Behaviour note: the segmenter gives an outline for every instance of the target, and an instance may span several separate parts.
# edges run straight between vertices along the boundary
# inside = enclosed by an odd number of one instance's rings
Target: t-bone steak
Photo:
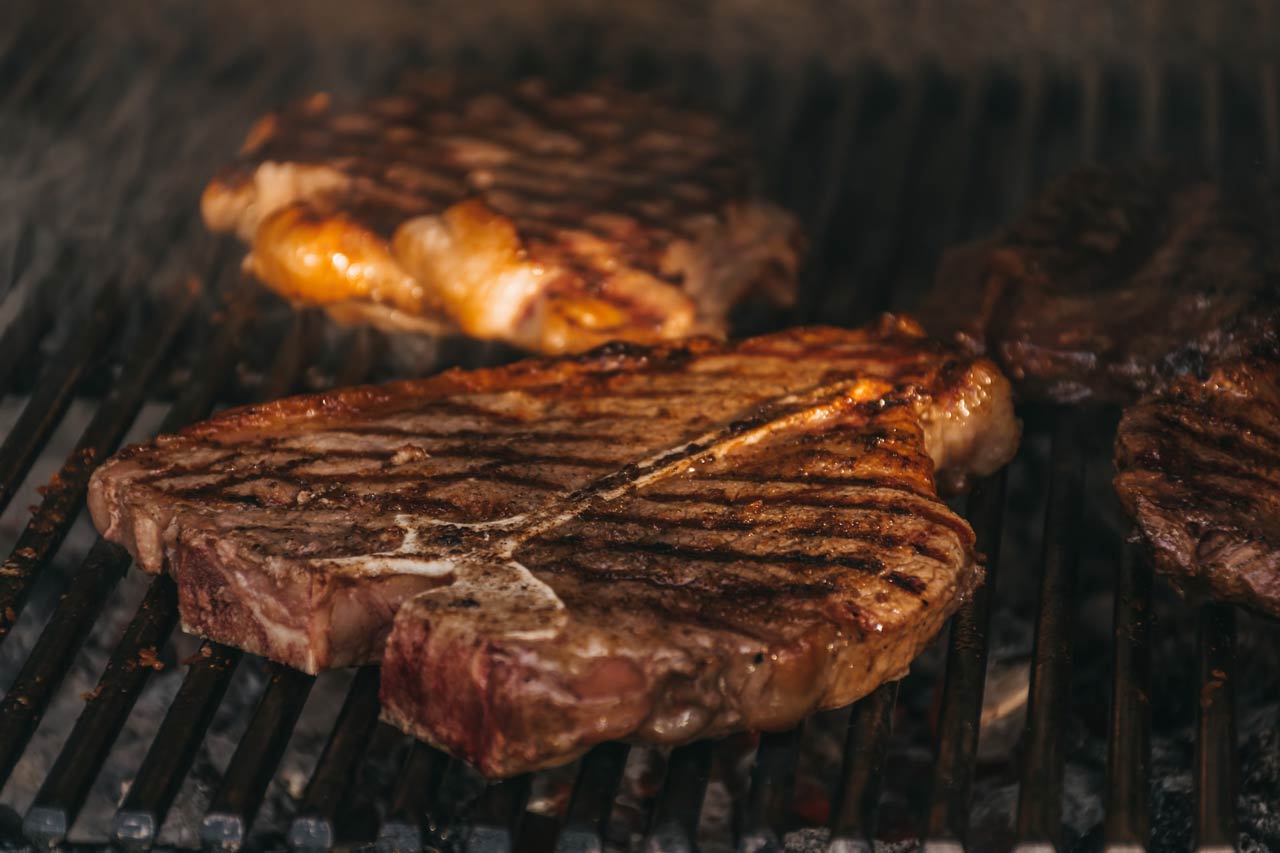
[[[144,570],[173,574],[185,629],[310,671],[381,660],[384,715],[396,725],[499,776],[569,761],[603,739],[626,738],[666,744],[743,729],[788,727],[816,709],[845,705],[901,673],[983,576],[971,529],[939,499],[935,479],[948,489],[1005,465],[1019,442],[1008,383],[992,363],[925,337],[913,320],[888,316],[861,330],[804,327],[728,345],[704,338],[660,346],[612,345],[586,354],[290,399],[229,412],[177,434],[126,449],[99,469],[91,484],[90,508],[103,535],[128,547]]]

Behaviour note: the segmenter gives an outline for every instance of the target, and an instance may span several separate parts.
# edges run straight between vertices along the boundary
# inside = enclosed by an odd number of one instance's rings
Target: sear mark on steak
[[[911,320],[887,317],[863,330],[796,329],[728,345],[703,338],[658,347],[612,346],[592,353],[287,400],[236,411],[122,452],[99,469],[91,483],[90,508],[103,535],[128,547],[144,569],[173,573],[186,629],[312,671],[382,659],[383,714],[401,728],[473,762],[488,775],[505,775],[568,761],[601,740],[623,737],[668,744],[736,730],[790,726],[817,708],[844,705],[900,674],[982,576],[971,529],[938,498],[935,480],[952,489],[1009,461],[1019,440],[1008,384],[991,363],[925,337]]]
[[[1280,209],[1273,191],[1229,192],[1169,166],[1132,168],[1087,168],[1057,180],[1001,235],[947,252],[940,265],[935,289],[920,317],[931,333],[957,337],[978,352],[986,351],[1010,377],[1020,397],[1061,402],[1098,401],[1128,403],[1178,374],[1201,371],[1212,360],[1245,354],[1276,322],[1280,300]]]
[[[558,95],[536,80],[501,91],[469,91],[444,76],[408,77],[394,93],[345,110],[321,94],[265,117],[252,131],[239,158],[209,183],[201,203],[205,221],[215,231],[235,231],[251,245],[246,264],[263,282],[291,300],[322,305],[340,320],[366,320],[392,331],[458,332],[546,353],[581,351],[614,339],[653,342],[699,334],[724,335],[728,310],[754,292],[785,305],[794,298],[801,242],[795,218],[755,196],[753,171],[740,143],[708,116],[667,107],[651,97],[607,86]]]
[[[1175,380],[1169,387],[1129,408],[1122,418],[1116,442],[1116,488],[1156,566],[1184,595],[1228,601],[1280,618],[1280,362],[1273,351],[1223,362],[1202,379],[1188,375]]]

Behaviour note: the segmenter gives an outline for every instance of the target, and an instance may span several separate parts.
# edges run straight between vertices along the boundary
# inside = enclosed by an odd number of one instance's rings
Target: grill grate
[[[0,338],[0,387],[25,402],[0,451],[0,510],[12,500],[78,394],[100,400],[84,433],[17,540],[0,576],[0,641],[8,640],[31,591],[51,577],[59,548],[78,517],[91,468],[119,444],[147,400],[174,398],[160,429],[173,430],[224,403],[386,376],[393,347],[376,333],[338,334],[309,312],[286,319],[284,336],[269,321],[281,314],[232,268],[233,248],[210,251],[189,229],[194,187],[255,111],[306,85],[313,60],[301,47],[273,60],[251,51],[214,56],[196,39],[113,76],[116,59],[85,48],[90,33],[66,28],[50,39],[24,33],[5,46],[4,68],[21,70],[0,88],[0,116],[32,116],[59,138],[83,138],[132,168],[111,198],[152,200],[145,224],[121,219],[102,235],[55,234],[58,258],[41,271],[27,249],[38,226],[25,221],[13,247],[13,317]],[[845,76],[821,70],[785,71],[756,60],[739,75],[692,59],[679,65],[639,53],[614,68],[634,85],[671,87],[685,101],[712,103],[738,119],[776,166],[772,191],[805,217],[815,246],[802,300],[791,317],[744,318],[746,327],[817,321],[855,323],[884,308],[910,304],[926,285],[941,248],[996,226],[1050,176],[1081,160],[1161,153],[1195,159],[1227,177],[1280,165],[1280,110],[1276,65],[1171,67],[1146,57],[1130,66],[994,66],[959,75],[926,64],[903,75],[866,65]],[[1013,468],[977,485],[966,507],[989,563],[989,581],[952,621],[940,680],[925,673],[886,685],[848,711],[828,803],[831,850],[871,850],[870,838],[921,842],[930,852],[1013,844],[1019,851],[1102,845],[1111,850],[1145,849],[1153,840],[1151,676],[1156,608],[1186,609],[1162,600],[1140,555],[1112,541],[1114,623],[1102,667],[1110,665],[1104,809],[1091,837],[1064,831],[1064,779],[1075,668],[1098,665],[1076,646],[1089,473],[1109,452],[1108,428],[1098,412],[1027,412],[1028,445]],[[377,723],[377,669],[357,671],[284,832],[263,838],[251,832],[316,680],[206,641],[194,656],[114,818],[113,841],[132,848],[156,843],[239,668],[261,667],[266,684],[198,826],[186,828],[186,841],[224,849],[284,842],[296,849],[324,849],[361,840],[392,851],[455,843],[477,851],[516,849],[601,850],[615,844],[624,775],[655,751],[606,743],[583,758],[570,794],[558,809],[532,811],[540,778],[523,777],[484,788],[467,808],[457,808],[467,771],[428,746],[410,744]],[[174,584],[160,576],[150,586],[73,725],[57,735],[62,747],[25,813],[22,832],[35,844],[65,841],[155,670],[178,617]],[[1034,641],[1020,783],[1003,832],[971,825],[979,760],[985,678],[1005,581],[1039,577],[1030,601]],[[1191,840],[1201,849],[1232,849],[1237,842],[1236,616],[1229,608],[1206,606],[1198,614]],[[9,781],[129,561],[122,550],[98,539],[74,573],[0,704],[0,777]],[[733,842],[746,851],[807,843],[793,806],[798,768],[813,721],[806,728],[762,736],[731,810]],[[732,775],[724,745],[703,742],[672,750],[653,790],[641,800],[645,850],[691,850],[708,840],[705,812],[713,784]],[[152,155],[181,130],[159,128],[161,109],[129,109],[156,96],[169,105],[186,94],[166,73],[202,74],[216,91],[238,91],[236,100],[215,101],[199,126],[231,130],[179,146],[172,173],[155,173],[153,157],[122,155],[132,142],[156,133]],[[530,48],[508,70],[542,70],[563,81],[613,64],[588,50],[558,52],[553,60]],[[351,819],[365,765],[381,760],[395,768],[371,820]],[[448,342],[436,352],[435,365],[486,363],[506,355],[495,348]],[[1011,503],[1014,488],[1048,496],[1043,524],[1030,520]],[[1040,542],[1040,561],[1012,565],[1008,545],[1018,536]],[[903,749],[923,738],[935,744],[918,780]],[[208,280],[223,304],[211,323],[208,297],[184,283],[189,272]],[[132,299],[153,275],[179,283],[153,300]],[[80,255],[124,255],[107,276]],[[1034,471],[1047,439],[1047,473],[1016,485],[1016,471]],[[936,690],[936,727],[922,722]],[[259,342],[281,340],[274,354],[258,353]],[[32,381],[22,368],[44,365]]]

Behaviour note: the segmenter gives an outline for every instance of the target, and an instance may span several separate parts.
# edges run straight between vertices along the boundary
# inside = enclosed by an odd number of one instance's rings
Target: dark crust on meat
[[[933,334],[956,335],[978,352],[987,351],[1009,375],[1020,397],[1061,402],[1100,401],[1128,403],[1178,374],[1203,370],[1207,362],[1244,354],[1275,325],[1280,291],[1280,207],[1271,189],[1231,193],[1170,165],[1132,168],[1086,168],[1056,181],[1003,235],[949,251],[940,265],[936,288],[921,319]]]
[[[702,339],[650,348],[616,344],[588,354],[299,398],[227,412],[172,436],[128,448],[99,468],[90,486],[90,509],[104,536],[127,546],[145,569],[174,574],[187,629],[310,670],[372,661],[395,615],[383,660],[383,710],[396,724],[500,776],[568,760],[607,736],[670,743],[742,729],[788,726],[816,708],[846,704],[900,673],[982,576],[971,529],[936,497],[935,470],[948,483],[991,472],[1013,455],[1018,437],[1007,384],[990,363],[925,338],[913,321],[887,316],[865,330],[797,329],[730,345]]]
[[[1166,390],[1126,410],[1116,442],[1116,488],[1159,570],[1184,594],[1239,604],[1273,616],[1280,616],[1280,363],[1272,351],[1220,364],[1205,378],[1182,376]]]
[[[740,140],[708,115],[666,106],[657,99],[605,84],[558,95],[537,79],[497,91],[477,90],[445,76],[410,76],[392,93],[352,109],[340,109],[321,94],[269,115],[254,129],[240,157],[209,184],[204,201],[206,221],[217,230],[236,229],[255,245],[253,270],[271,286],[303,302],[326,287],[294,279],[308,275],[278,260],[302,234],[328,234],[322,252],[348,252],[343,243],[371,252],[381,266],[416,277],[426,294],[410,305],[383,276],[371,292],[335,307],[347,317],[375,304],[404,322],[456,323],[469,334],[503,336],[527,348],[549,352],[574,351],[616,336],[645,341],[695,333],[723,333],[726,311],[753,290],[782,303],[792,299],[802,241],[796,220],[755,197],[753,167]],[[577,327],[579,312],[554,315],[572,329],[571,343],[560,346],[533,329],[479,332],[448,301],[434,302],[428,268],[409,260],[400,235],[406,221],[438,218],[474,235],[513,233],[510,264],[539,269],[541,297],[522,309],[521,324],[536,324],[545,304],[578,304],[597,318]],[[502,255],[487,238],[459,237],[460,252]],[[693,325],[672,316],[687,309],[698,316]],[[266,166],[279,188],[262,189]],[[285,176],[279,165],[311,177]]]
[[[718,212],[729,202],[750,197],[754,180],[744,145],[707,115],[667,107],[655,98],[600,83],[594,88],[555,96],[538,80],[496,92],[474,91],[446,77],[408,77],[395,92],[352,111],[335,108],[327,98],[302,100],[274,114],[236,163],[219,173],[218,181],[233,188],[250,183],[259,164],[266,161],[332,165],[359,184],[326,200],[372,232],[388,239],[404,218],[441,212],[466,197],[478,197],[514,221],[521,233],[552,237],[529,241],[531,253],[555,253],[547,259],[573,269],[579,262],[553,237],[557,229],[585,230],[618,245],[622,260],[664,278],[657,261],[664,245],[685,233],[685,220]],[[572,180],[572,189],[582,194],[564,200],[554,182],[557,168],[573,175],[591,173],[593,181]],[[604,213],[628,216],[634,223],[623,231],[602,228],[591,217]],[[513,161],[466,150],[467,140],[515,151]],[[309,215],[327,215],[318,204]]]

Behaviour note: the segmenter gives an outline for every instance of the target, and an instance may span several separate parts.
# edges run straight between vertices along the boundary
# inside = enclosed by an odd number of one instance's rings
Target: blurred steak
[[[987,351],[1010,376],[1020,397],[1066,402],[1090,399],[1126,403],[1174,376],[1201,369],[1208,360],[1242,354],[1276,321],[1280,276],[1280,213],[1274,193],[1230,193],[1171,168],[1153,166],[1133,169],[1084,168],[1057,181],[1002,235],[948,252],[939,267],[936,288],[921,319],[932,333],[958,337],[979,352]]]
[[[701,338],[655,348],[615,345],[587,354],[300,398],[229,412],[181,433],[127,449],[98,469],[89,504],[104,536],[128,546],[144,569],[174,574],[186,629],[311,671],[376,660],[398,609],[383,661],[383,713],[399,726],[499,775],[567,761],[600,740],[626,736],[668,744],[742,728],[780,728],[821,707],[845,705],[901,672],[982,576],[970,528],[937,498],[934,471],[945,486],[994,471],[1012,457],[1019,437],[1007,383],[991,363],[930,340],[909,320],[887,317],[865,330],[797,329],[728,345]]]
[[[252,246],[246,264],[261,280],[291,300],[321,304],[338,318],[367,320],[386,329],[462,333],[546,353],[577,352],[616,339],[649,342],[700,334],[724,335],[728,311],[753,291],[785,304],[793,300],[800,242],[795,218],[753,195],[753,171],[739,143],[707,115],[668,108],[652,98],[603,85],[570,94],[553,94],[536,80],[499,92],[469,92],[444,77],[411,77],[395,92],[352,110],[338,109],[322,94],[263,118],[251,132],[239,159],[208,184],[202,203],[205,220],[213,230],[235,231]]]
[[[1280,361],[1260,355],[1222,363],[1204,379],[1185,376],[1124,412],[1116,442],[1116,488],[1158,567],[1183,593],[1241,604],[1280,617]]]

